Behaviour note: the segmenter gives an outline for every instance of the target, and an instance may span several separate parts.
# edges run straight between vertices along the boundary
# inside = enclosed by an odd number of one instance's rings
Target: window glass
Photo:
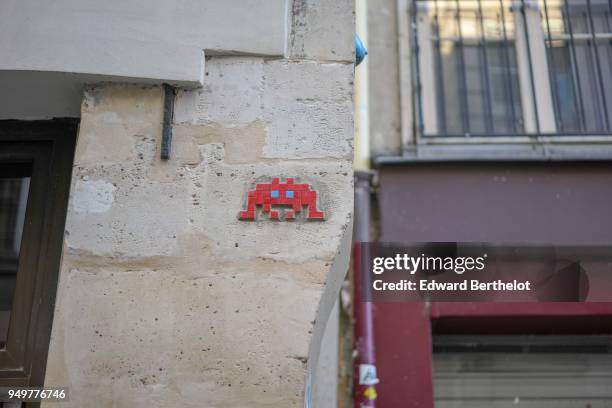
[[[580,132],[599,133],[609,131],[612,118],[612,102],[609,97],[612,93],[612,84],[610,67],[612,63],[612,34],[610,14],[612,4],[607,0],[574,0],[570,1],[550,0],[540,0],[542,25],[545,35],[550,78],[555,108],[555,113],[558,131],[562,133]]]
[[[9,172],[7,168],[0,167],[0,182],[0,347],[4,347],[7,339],[16,281],[19,257],[29,188],[30,177],[13,172]]]
[[[598,408],[611,407],[612,401],[612,338],[608,336],[556,336],[551,335],[525,336],[433,336],[434,350],[433,357],[435,408],[478,408],[515,407],[538,408],[583,407]]]
[[[552,132],[575,135],[584,134],[606,135],[612,132],[612,0],[539,0],[539,8],[525,2],[526,8],[519,12],[516,5],[524,3],[507,0],[415,0],[416,22],[415,52],[422,58],[416,78],[421,121],[420,127],[425,135],[466,136],[515,135],[526,134],[521,100],[548,100],[550,90],[553,106],[537,107],[536,112],[530,112],[529,133]],[[538,70],[546,58],[549,72]],[[541,49],[542,37],[545,45],[545,56]],[[521,34],[517,42],[517,29]]]
[[[427,10],[428,17],[431,22],[431,39],[434,52],[434,60],[438,131],[441,135],[481,135],[523,133],[523,125],[515,45],[515,24],[509,1],[452,1],[430,0],[420,2],[420,10]]]

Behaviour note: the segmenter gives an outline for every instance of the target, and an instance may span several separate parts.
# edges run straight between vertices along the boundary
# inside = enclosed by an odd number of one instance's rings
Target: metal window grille
[[[553,96],[557,128],[562,132],[610,132],[610,120],[612,113],[610,106],[612,95],[612,24],[611,16],[612,1],[608,0],[548,0],[540,2],[542,11],[550,79]]]
[[[454,137],[536,135],[541,134],[537,107],[533,112],[537,130],[525,130],[522,101],[526,95],[536,106],[536,87],[549,80],[557,135],[609,134],[612,130],[612,0],[414,0],[411,5],[413,81],[417,126],[420,136],[449,136]],[[548,67],[548,78],[543,78],[534,72],[532,49],[529,43],[534,38],[532,30],[541,30]],[[541,25],[537,26],[525,18],[525,7],[539,7]],[[525,56],[517,52],[517,39],[519,35],[527,42]],[[529,82],[530,95],[521,94],[520,80]],[[528,78],[520,78],[519,63],[528,65]],[[432,82],[433,86],[422,83],[425,76]],[[435,103],[424,103],[424,98],[435,99]]]

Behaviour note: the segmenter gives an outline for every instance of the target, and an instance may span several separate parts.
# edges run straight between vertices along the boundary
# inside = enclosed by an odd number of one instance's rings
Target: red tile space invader
[[[312,189],[309,184],[295,184],[293,178],[286,178],[285,182],[280,182],[280,178],[274,178],[271,183],[259,183],[254,190],[249,191],[248,196],[247,209],[239,212],[239,219],[244,220],[255,220],[256,212],[256,206],[263,206],[263,213],[267,213],[272,220],[281,220],[279,209],[272,210],[272,206],[276,207],[281,206],[290,207],[284,211],[284,220],[294,220],[301,211],[303,206],[307,206],[306,219],[311,220],[325,220],[325,213],[317,209],[317,192]]]

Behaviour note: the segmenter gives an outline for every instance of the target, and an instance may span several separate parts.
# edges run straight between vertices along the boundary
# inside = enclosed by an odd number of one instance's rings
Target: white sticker
[[[371,386],[379,383],[381,381],[377,377],[377,372],[375,366],[371,364],[360,364],[359,369],[359,384],[369,386]]]

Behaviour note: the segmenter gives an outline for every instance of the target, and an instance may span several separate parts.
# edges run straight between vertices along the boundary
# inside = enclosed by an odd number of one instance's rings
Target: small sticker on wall
[[[377,397],[377,393],[375,388],[370,386],[371,387],[369,387],[365,389],[363,394],[367,399],[371,401],[376,399]]]
[[[379,383],[381,381],[377,377],[376,365],[368,364],[360,364],[359,369],[359,384],[369,386],[371,386]]]
[[[280,178],[275,178],[269,183],[258,183],[255,188],[248,192],[247,203],[247,208],[239,213],[239,220],[251,221],[256,220],[257,215],[256,210],[259,205],[262,209],[262,215],[266,215],[269,220],[279,220],[292,221],[297,219],[300,213],[304,213],[304,219],[311,220],[321,221],[325,220],[325,212],[319,209],[318,194],[308,183],[295,183],[294,178],[286,178],[284,182],[281,182]]]

